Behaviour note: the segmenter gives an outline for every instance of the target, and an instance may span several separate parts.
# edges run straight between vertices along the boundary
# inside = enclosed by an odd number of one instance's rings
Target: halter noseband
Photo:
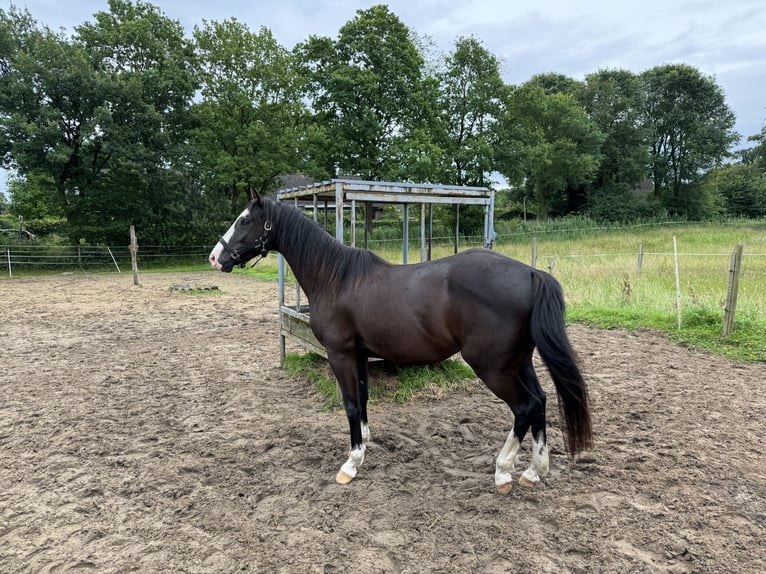
[[[251,249],[260,253],[259,259],[265,257],[268,253],[267,243],[269,239],[268,232],[272,230],[272,224],[271,220],[266,220],[264,223],[264,232],[258,239],[254,241]],[[223,248],[229,255],[235,264],[244,267],[247,262],[242,260],[242,254],[237,250],[231,248],[226,240],[222,236],[219,241]],[[250,251],[249,248],[246,252]]]

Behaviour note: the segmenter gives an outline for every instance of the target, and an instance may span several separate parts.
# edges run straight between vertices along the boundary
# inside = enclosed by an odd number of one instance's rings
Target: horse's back
[[[539,271],[524,263],[492,250],[486,249],[472,249],[444,259],[449,263],[449,282],[451,291],[455,297],[469,297],[474,304],[484,304],[499,310],[508,305],[519,311],[531,304],[532,294],[532,276]]]

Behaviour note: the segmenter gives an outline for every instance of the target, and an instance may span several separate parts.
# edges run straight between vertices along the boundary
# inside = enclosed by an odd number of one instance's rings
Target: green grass
[[[414,398],[439,397],[452,390],[467,387],[475,382],[476,378],[471,368],[458,359],[450,359],[436,365],[413,367],[397,367],[389,363],[381,361],[370,362],[369,404],[384,402],[402,403]],[[308,383],[327,408],[335,408],[343,406],[337,390],[336,381],[327,361],[317,353],[296,354],[288,353],[285,358],[285,368],[290,376],[300,378]]]
[[[695,348],[703,349],[742,361],[766,361],[766,222],[749,223],[736,225],[694,224],[634,229],[612,230],[573,237],[565,233],[538,238],[538,268],[548,269],[551,257],[555,258],[554,274],[562,284],[566,295],[569,320],[606,328],[653,329],[667,333],[673,341]],[[734,332],[725,340],[721,337],[728,284],[731,253],[737,243],[745,246]],[[527,244],[511,243],[497,245],[498,250],[529,262],[531,257],[531,241]],[[678,326],[673,238],[675,234],[678,246],[681,319],[681,330]],[[643,245],[644,252],[641,273],[637,269],[639,245]]]

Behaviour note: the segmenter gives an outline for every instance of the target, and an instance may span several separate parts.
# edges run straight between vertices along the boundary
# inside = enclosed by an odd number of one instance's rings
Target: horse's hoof
[[[336,478],[336,482],[339,484],[346,484],[350,483],[353,479],[353,477],[341,470],[337,473]]]
[[[519,479],[519,482],[520,486],[524,487],[529,488],[535,487],[537,483],[527,479],[522,475]]]
[[[496,485],[497,492],[502,495],[508,495],[512,490],[513,486],[512,482],[510,482],[500,485]]]

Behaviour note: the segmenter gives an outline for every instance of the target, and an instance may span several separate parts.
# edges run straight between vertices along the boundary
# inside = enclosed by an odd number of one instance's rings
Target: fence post
[[[537,239],[536,236],[533,240],[532,250],[532,254],[531,267],[536,268],[537,261],[538,245]]]
[[[133,272],[134,285],[139,285],[138,271],[137,264],[137,256],[138,246],[135,231],[134,225],[130,225],[130,244],[129,248],[131,255],[132,270]]]
[[[549,272],[552,276],[554,274],[555,264],[555,257],[553,256],[550,257],[549,268]]]
[[[8,263],[9,277],[13,277],[12,276],[11,257],[9,248],[7,246],[6,250],[7,258]]]
[[[676,236],[673,236],[674,255],[675,267],[676,289],[676,297],[677,319],[677,326],[680,331],[682,327],[681,294],[680,293],[680,284],[679,261],[678,256]]]
[[[639,246],[638,256],[637,267],[637,277],[640,277],[642,270],[642,263],[644,251],[644,247],[642,243]]]
[[[724,318],[722,336],[725,338],[729,336],[734,328],[735,316],[739,285],[742,258],[743,254],[743,245],[737,245],[732,253],[729,271],[728,287],[724,311]]]

